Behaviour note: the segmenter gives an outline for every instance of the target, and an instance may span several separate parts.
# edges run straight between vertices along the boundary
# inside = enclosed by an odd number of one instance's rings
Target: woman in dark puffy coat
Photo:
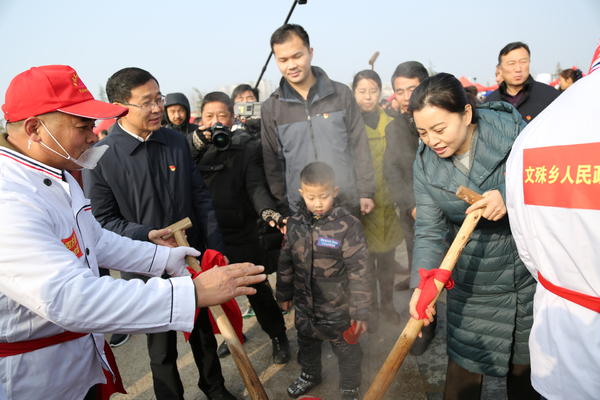
[[[467,214],[479,208],[484,208],[482,218],[465,248],[452,274],[455,286],[447,296],[448,334],[447,348],[449,357],[444,399],[479,399],[483,375],[507,376],[508,399],[539,399],[530,382],[528,338],[532,322],[532,308],[535,282],[519,258],[510,230],[505,204],[505,163],[514,140],[525,125],[518,111],[506,102],[491,102],[474,108],[458,80],[450,74],[440,73],[423,81],[412,95],[409,107],[421,140],[414,166],[414,184],[417,212],[413,261],[413,270],[437,268]],[[483,194],[483,199],[470,206],[454,195],[459,185],[463,185]],[[410,304],[411,316],[419,318],[415,306],[421,293],[421,289],[415,289]],[[425,325],[433,320],[434,309],[430,307],[426,310]],[[419,276],[412,276],[414,287]]]

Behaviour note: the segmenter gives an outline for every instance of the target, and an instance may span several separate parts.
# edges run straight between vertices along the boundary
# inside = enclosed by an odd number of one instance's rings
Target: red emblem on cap
[[[176,170],[176,166],[174,165],[169,165],[169,169],[173,172],[177,171]]]

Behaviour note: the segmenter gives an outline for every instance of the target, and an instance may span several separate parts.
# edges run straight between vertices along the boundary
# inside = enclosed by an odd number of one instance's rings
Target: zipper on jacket
[[[313,131],[312,120],[310,114],[308,105],[308,101],[304,101],[305,111],[307,118],[311,140],[312,145],[313,147],[313,151],[315,160],[319,160],[317,149],[315,141],[314,130]]]
[[[313,294],[313,280],[314,258],[314,251],[313,234],[315,230],[317,221],[311,221],[309,225],[310,231],[310,246],[311,252],[309,280],[310,278],[310,288],[311,310],[312,318],[314,318],[315,312],[315,308]],[[318,230],[317,235],[318,237]]]

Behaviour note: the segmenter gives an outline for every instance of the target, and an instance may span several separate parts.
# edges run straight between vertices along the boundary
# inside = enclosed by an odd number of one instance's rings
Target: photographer
[[[231,261],[242,260],[263,264],[269,270],[269,264],[265,258],[264,248],[259,241],[257,220],[260,216],[263,222],[272,226],[282,226],[281,217],[275,210],[275,202],[268,189],[264,175],[259,141],[244,130],[239,129],[231,133],[230,129],[233,124],[233,102],[224,92],[211,92],[204,97],[201,108],[201,125],[192,135],[192,151],[204,180],[212,195],[217,218],[225,243],[226,253]],[[264,282],[255,286],[257,293],[247,297],[255,312],[261,328],[270,336],[273,346],[273,361],[277,364],[287,363],[290,357],[288,341],[283,318],[269,286]],[[226,344],[222,344],[220,354],[225,354]]]
[[[234,88],[231,97],[234,103],[234,112],[235,122],[232,127],[232,131],[239,129],[243,129],[252,135],[258,137],[260,136],[261,123],[260,116],[260,111],[259,94],[258,89],[254,88],[247,84],[240,84]]]

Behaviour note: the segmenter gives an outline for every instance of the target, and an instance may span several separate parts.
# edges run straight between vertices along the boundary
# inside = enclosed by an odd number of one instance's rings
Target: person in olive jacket
[[[409,107],[421,140],[414,166],[414,184],[416,203],[415,243],[413,257],[413,288],[421,272],[417,268],[432,269],[438,267],[448,247],[468,213],[483,207],[482,218],[463,251],[452,274],[456,286],[447,292],[448,338],[447,349],[449,357],[444,399],[480,399],[482,375],[507,376],[508,399],[537,399],[538,395],[531,386],[528,339],[532,323],[532,310],[535,282],[520,259],[510,230],[505,203],[505,164],[513,142],[525,124],[517,110],[509,104],[501,102],[487,103],[475,109],[469,102],[460,82],[450,74],[441,73],[423,81],[412,95]],[[409,303],[412,317],[425,319],[426,324],[433,319],[431,306],[417,310],[416,304],[423,291],[417,287]],[[470,206],[454,195],[460,184],[483,194],[483,199]],[[427,305],[431,302],[425,297],[420,303]],[[431,279],[423,282],[426,286],[434,284]]]

